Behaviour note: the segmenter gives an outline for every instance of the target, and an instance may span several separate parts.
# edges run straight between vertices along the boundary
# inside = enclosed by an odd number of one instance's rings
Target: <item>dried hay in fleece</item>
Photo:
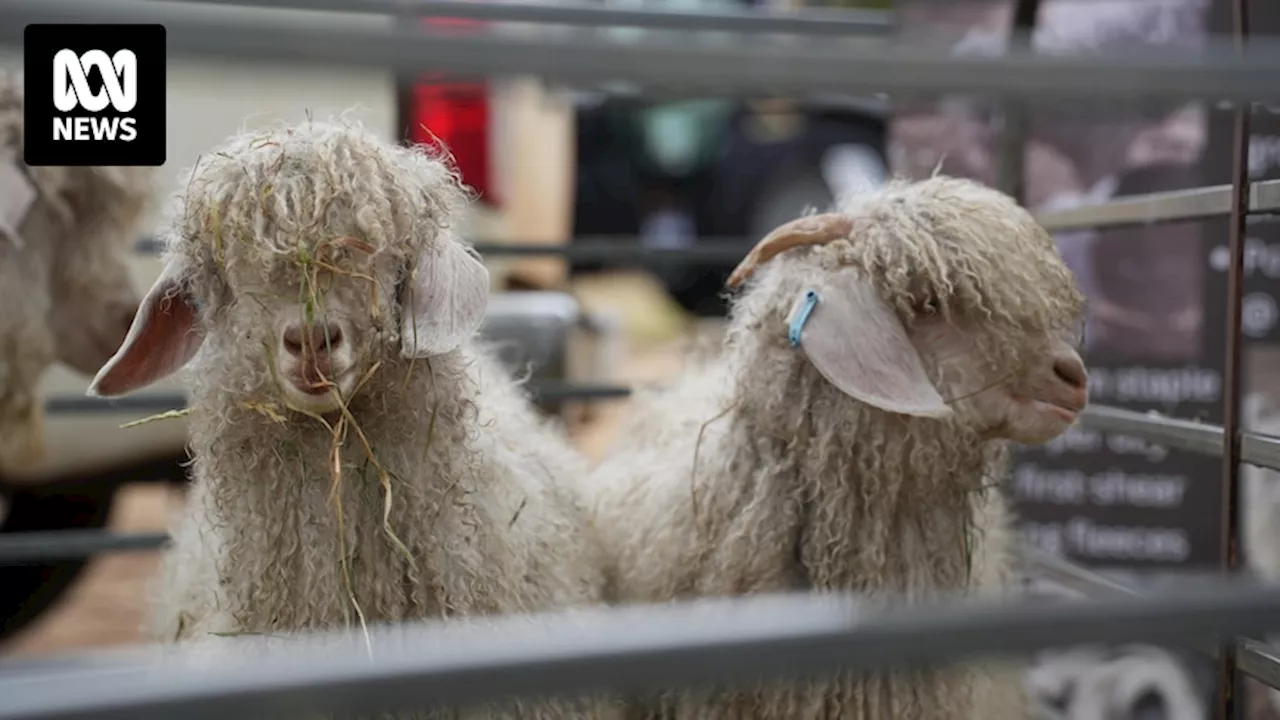
[[[588,480],[608,549],[608,595],[611,600],[659,602],[680,597],[745,594],[784,590],[851,591],[875,597],[904,596],[907,602],[948,593],[1000,593],[1011,584],[1009,516],[996,485],[1005,474],[1008,438],[1042,443],[1066,429],[1017,409],[1009,393],[1034,387],[1049,370],[1044,361],[1053,350],[1074,358],[1083,300],[1049,235],[1008,197],[968,181],[938,176],[919,183],[892,182],[879,190],[847,198],[838,212],[821,218],[846,230],[825,243],[788,250],[762,266],[733,306],[725,343],[715,352],[696,356],[676,386],[640,395],[623,440]],[[718,718],[1005,718],[1026,716],[1028,709],[1016,668],[972,665],[928,673],[844,675],[808,683],[667,695],[664,703],[636,710],[641,717]],[[910,414],[885,410],[896,397],[856,399],[833,385],[831,361],[820,372],[810,344],[841,334],[841,354],[884,369],[913,364],[908,330],[923,367],[913,391],[925,399],[926,411]],[[821,290],[800,349],[788,343],[788,323],[808,289]],[[874,300],[842,316],[833,304],[820,324],[816,314],[851,288]],[[885,345],[890,325],[902,328],[903,345]],[[852,319],[850,328],[833,324],[837,317]]]
[[[7,176],[35,187],[36,198],[22,220],[11,219],[19,238],[8,238],[0,232],[0,359],[0,467],[26,467],[43,457],[43,405],[37,394],[43,373],[58,360],[85,374],[96,372],[124,337],[139,297],[132,287],[125,262],[150,207],[154,169],[126,167],[27,167],[21,160],[24,131],[23,73],[0,69],[0,161]],[[16,192],[6,186],[0,192]]]
[[[595,602],[602,583],[588,521],[573,486],[585,467],[560,430],[538,416],[520,387],[471,336],[482,315],[488,275],[451,227],[468,198],[448,165],[425,149],[391,146],[352,121],[339,118],[240,134],[199,160],[177,194],[164,272],[149,296],[170,309],[167,341],[149,349],[158,371],[128,360],[130,352],[146,352],[146,329],[117,368],[104,370],[94,388],[121,395],[186,364],[194,487],[165,563],[152,633],[163,639],[350,628],[375,623],[533,611]],[[298,321],[340,323],[351,366],[343,377],[328,377],[316,366],[321,399],[292,390],[282,372],[280,327]],[[484,717],[607,717],[606,707],[565,702],[482,709]]]

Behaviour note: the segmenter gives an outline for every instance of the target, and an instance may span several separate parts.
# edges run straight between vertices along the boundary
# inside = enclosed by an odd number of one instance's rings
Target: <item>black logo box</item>
[[[159,166],[165,163],[166,154],[166,31],[161,24],[28,24],[24,30],[24,161],[31,166]],[[66,48],[79,55],[97,49],[110,57],[120,50],[131,50],[136,57],[137,77],[137,103],[128,113],[117,112],[109,103],[99,112],[90,112],[78,106],[68,112],[60,112],[54,104],[54,56]],[[82,129],[85,125],[101,127],[129,119],[135,135],[126,141],[119,133],[114,140],[103,134],[87,139],[55,139],[55,123],[77,122],[77,117]],[[90,91],[105,94],[100,72],[92,66],[85,69]]]

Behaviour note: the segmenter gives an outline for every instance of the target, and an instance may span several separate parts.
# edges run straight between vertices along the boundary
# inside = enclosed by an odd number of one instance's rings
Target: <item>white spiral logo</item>
[[[53,98],[55,106],[60,112],[71,112],[78,105],[88,112],[98,112],[106,108],[109,99],[111,106],[118,112],[129,112],[135,107],[137,99],[137,63],[135,54],[130,50],[120,50],[110,57],[103,51],[94,49],[80,55],[69,49],[64,49],[55,54],[53,61]],[[91,93],[88,81],[88,68],[98,68],[103,80],[102,92]]]

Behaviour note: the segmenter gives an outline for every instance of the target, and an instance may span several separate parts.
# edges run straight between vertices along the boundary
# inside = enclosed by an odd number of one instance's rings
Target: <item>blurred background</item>
[[[679,372],[681,350],[720,331],[725,311],[723,282],[746,248],[777,224],[896,175],[920,178],[938,170],[997,185],[1006,112],[992,101],[963,97],[668,97],[653,91],[566,88],[519,76],[462,84],[433,75],[171,58],[168,67],[168,160],[159,178],[163,195],[201,152],[242,128],[348,110],[395,141],[446,144],[478,199],[464,231],[478,243],[688,248],[738,242],[741,251],[644,263],[590,256],[505,256],[488,259],[497,293],[485,332],[511,345],[508,362],[542,380],[614,386],[659,381]],[[1086,346],[1095,402],[1220,423],[1227,221],[1212,220],[1057,234],[1060,249],[1090,299]],[[1046,447],[1019,450],[1007,488],[1026,540],[1044,550],[1156,591],[1172,576],[1213,572],[1218,559],[1220,461],[1111,434],[1076,428]],[[1229,182],[1230,117],[1204,103],[1162,104],[1135,98],[1132,102],[1046,102],[1028,106],[1022,201],[1034,211],[1064,209],[1126,196]],[[48,454],[38,470],[50,475],[159,459],[152,469],[113,473],[110,482],[50,488],[11,482],[0,497],[0,530],[6,533],[49,527],[105,527],[122,531],[162,531],[183,490],[172,461],[186,438],[180,419],[121,429],[156,407],[85,408],[78,404],[88,379],[58,367],[46,377]],[[0,571],[0,655],[26,657],[136,641],[154,550]],[[1063,718],[1209,718],[1214,683],[1208,661],[1172,648],[1069,648],[1042,656],[1027,682]],[[1210,33],[1229,32],[1229,6],[1224,0],[1042,0],[1035,22],[1034,45],[1044,52],[1072,53],[1169,45],[1195,50]],[[1009,41],[1014,0],[872,0],[806,4],[801,0],[605,0],[606,6],[683,10],[832,8],[882,11],[894,36],[923,39],[963,53],[999,53]],[[1280,430],[1280,363],[1276,359],[1276,231],[1261,218],[1251,225],[1246,272],[1246,427]],[[1275,547],[1267,530],[1280,524],[1280,478],[1250,466],[1243,471],[1251,535],[1245,551],[1253,572],[1275,579],[1280,563],[1255,548]],[[562,416],[584,451],[596,457],[608,447],[626,398],[544,401],[544,410]],[[1275,122],[1255,122],[1253,177],[1269,178]],[[147,288],[160,267],[145,233],[132,267],[136,287]],[[1280,10],[1270,0],[1253,3],[1254,34],[1280,32]],[[405,17],[453,32],[472,32],[485,21]],[[1251,718],[1276,716],[1261,692],[1252,692]],[[1142,689],[1121,698],[1115,680],[1127,672]],[[172,382],[153,390],[159,406],[180,387]],[[619,38],[656,31],[619,27]],[[19,68],[21,58],[10,53],[0,64]],[[1112,706],[1080,699],[1117,697]]]

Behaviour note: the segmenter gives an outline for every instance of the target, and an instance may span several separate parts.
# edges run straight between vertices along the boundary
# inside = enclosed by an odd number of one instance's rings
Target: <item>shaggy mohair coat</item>
[[[451,227],[466,198],[449,167],[422,149],[391,146],[352,121],[312,122],[237,136],[203,158],[181,185],[163,273],[147,299],[169,305],[114,371],[106,368],[95,388],[119,394],[156,378],[129,379],[147,337],[166,317],[182,326],[149,354],[188,369],[193,488],[164,565],[151,633],[163,640],[362,627],[377,623],[529,612],[595,603],[603,582],[587,515],[575,488],[586,468],[560,429],[538,415],[523,390],[470,334],[484,310],[468,306],[468,327],[450,326],[449,309],[489,289],[460,285],[486,274]],[[349,319],[364,378],[341,412],[324,418],[295,410],[281,393],[274,355],[282,317],[312,315]],[[566,702],[484,708],[481,717],[576,718],[610,717],[607,704]]]
[[[1007,197],[963,180],[939,177],[917,184],[897,183],[851,200],[840,212],[861,219],[850,238],[787,251],[763,266],[733,304],[724,346],[710,355],[691,358],[689,368],[674,387],[642,394],[619,444],[590,477],[599,527],[607,528],[608,596],[614,602],[658,602],[693,596],[739,595],[780,591],[844,591],[912,601],[959,593],[1004,593],[1011,583],[1009,514],[996,485],[1005,473],[1007,444],[976,425],[970,400],[949,396],[950,418],[917,417],[884,411],[838,390],[787,338],[796,296],[837,270],[864,277],[907,327],[923,313],[949,312],[976,322],[964,350],[967,367],[986,378],[1007,377],[1042,351],[1045,337],[1079,324],[1082,299],[1047,233]],[[694,690],[636,703],[634,717],[692,720],[805,720],[825,718],[994,720],[1027,716],[1019,669],[988,662],[926,674],[878,674],[733,690]],[[947,388],[936,367],[929,367],[931,379]]]

